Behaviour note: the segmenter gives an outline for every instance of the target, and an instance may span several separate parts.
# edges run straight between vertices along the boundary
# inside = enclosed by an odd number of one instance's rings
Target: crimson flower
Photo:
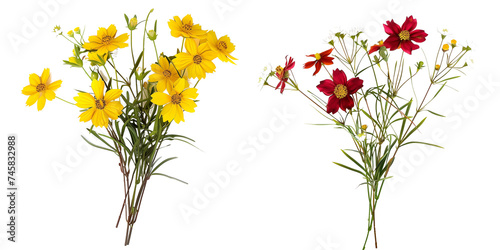
[[[347,109],[352,109],[354,106],[354,101],[351,95],[355,94],[359,89],[363,87],[363,80],[359,79],[358,77],[347,80],[346,74],[341,70],[337,69],[333,71],[332,77],[333,81],[328,79],[321,81],[317,88],[326,95],[330,96],[327,105],[327,113],[331,113],[334,114],[338,112],[339,106],[344,112]]]
[[[420,47],[412,42],[420,43],[426,41],[425,37],[429,35],[422,30],[415,30],[418,21],[411,16],[407,17],[405,21],[401,27],[392,20],[387,22],[384,26],[385,32],[390,36],[384,41],[384,45],[392,51],[401,48],[405,52],[411,55],[412,51],[417,49]]]
[[[320,71],[322,64],[327,65],[332,65],[333,63],[333,57],[329,57],[329,56],[333,50],[333,48],[330,49],[325,51],[321,53],[312,54],[306,56],[310,57],[314,57],[316,59],[315,61],[311,61],[304,64],[304,68],[307,69],[311,68],[314,64],[315,68],[315,72],[313,74],[313,76],[317,74]]]
[[[376,44],[370,47],[369,54],[373,54],[372,53],[377,51],[381,49],[380,48],[384,46],[384,41],[380,40],[382,41],[380,41]]]
[[[294,62],[292,57],[289,58],[291,59],[287,59],[288,56],[285,57],[286,63],[284,68],[283,68],[280,66],[279,65],[276,69],[276,75],[280,81],[278,85],[277,85],[275,89],[281,88],[280,93],[283,93],[284,90],[287,82],[289,78],[289,73],[288,71],[292,69],[295,65],[295,62]]]

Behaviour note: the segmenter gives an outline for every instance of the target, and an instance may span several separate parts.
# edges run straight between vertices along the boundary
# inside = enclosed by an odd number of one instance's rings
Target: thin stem
[[[121,89],[119,88],[118,79],[118,75],[115,62],[114,61],[113,57],[110,56],[111,60],[113,64],[113,67],[115,71],[115,77],[116,85],[116,89]]]
[[[61,98],[57,96],[55,96],[56,98],[62,101],[72,105],[77,105],[74,103],[72,103]]]

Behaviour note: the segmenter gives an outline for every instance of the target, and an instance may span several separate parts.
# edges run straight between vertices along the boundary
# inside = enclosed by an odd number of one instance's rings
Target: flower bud
[[[71,30],[67,32],[67,35],[70,37],[74,37],[74,33],[73,30]]]
[[[98,74],[97,72],[92,72],[91,75],[92,80],[98,80],[99,75]]]
[[[153,30],[151,30],[147,32],[148,38],[152,41],[156,40],[157,36],[156,32]]]
[[[74,30],[74,31],[76,34],[80,34],[80,28],[78,27],[77,26]]]
[[[129,24],[129,29],[132,30],[136,29],[137,23],[137,19],[134,15],[134,17],[130,19]]]
[[[440,68],[440,65],[438,64],[436,66],[435,64],[435,69],[437,72]]]
[[[450,44],[444,44],[442,47],[443,52],[444,52],[448,51],[450,46],[448,45]]]
[[[451,43],[452,48],[454,48],[456,45],[457,42],[454,38],[453,40],[452,38]]]
[[[367,131],[365,130],[369,127],[365,124],[364,125],[363,124],[361,128],[363,131]]]

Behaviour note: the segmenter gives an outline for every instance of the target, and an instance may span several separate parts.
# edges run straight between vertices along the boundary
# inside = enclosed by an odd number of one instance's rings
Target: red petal
[[[379,50],[382,46],[377,44],[372,46],[371,46],[369,51],[369,55],[370,54]]]
[[[390,35],[384,42],[384,46],[385,46],[392,51],[398,49],[400,45],[400,39],[398,35]]]
[[[305,62],[304,67],[306,69],[310,68],[317,62],[315,61],[311,61],[306,63]]]
[[[309,55],[305,55],[308,57],[315,57],[315,54],[311,54]]]
[[[411,55],[413,50],[415,50],[419,48],[419,46],[415,44],[410,41],[405,41],[401,43],[401,47],[403,51]]]
[[[410,33],[410,38],[412,41],[419,42],[423,42],[427,39],[424,39],[429,35],[422,30],[415,30]]]
[[[316,62],[315,67],[315,73],[314,71],[313,76],[315,75],[320,71],[321,67],[321,62]]]
[[[398,35],[401,31],[401,27],[392,20],[391,21],[387,21],[387,24],[384,24],[384,29],[387,34],[392,35]]]
[[[354,105],[354,102],[351,96],[349,95],[345,97],[341,99],[340,98],[339,104],[340,108],[344,111],[346,111],[346,109],[352,109]]]
[[[321,62],[326,65],[332,65],[333,63],[333,59],[335,58],[331,57],[325,57],[319,60],[321,61]]]
[[[356,93],[357,91],[363,87],[363,80],[362,80],[357,77],[356,78],[352,78],[348,81],[347,81],[346,85],[349,95]]]
[[[337,69],[333,71],[332,76],[335,87],[338,84],[346,84],[347,80],[346,75],[342,70]]]
[[[321,53],[320,54],[321,57],[324,57],[330,55],[333,50],[333,48],[330,49],[325,51]]]
[[[321,83],[318,85],[317,86],[318,90],[325,94],[325,95],[329,96],[333,95],[333,93],[335,89],[335,85],[333,81],[329,79],[327,79],[319,82]]]
[[[331,113],[334,114],[338,112],[340,104],[340,100],[334,95],[331,95],[329,99],[327,105],[327,113]]]
[[[411,16],[409,18],[408,16],[402,26],[403,31],[404,30],[407,30],[411,32],[412,31],[416,28],[417,24],[417,20]]]

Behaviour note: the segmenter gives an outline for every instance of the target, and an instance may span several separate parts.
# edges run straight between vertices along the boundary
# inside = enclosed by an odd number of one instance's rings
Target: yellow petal
[[[182,98],[185,99],[187,98],[192,99],[196,99],[198,96],[197,89],[195,88],[189,88],[185,90],[182,93]]]
[[[167,87],[168,84],[166,79],[165,78],[158,81],[158,82],[156,87],[158,92],[164,92]]]
[[[107,104],[106,107],[103,109],[105,114],[110,118],[113,120],[119,119],[118,118],[118,114],[115,109],[107,107],[109,106]]]
[[[198,49],[196,44],[194,40],[195,39],[186,39],[185,44],[186,49],[189,54],[193,56],[198,54]]]
[[[211,61],[203,60],[200,64],[200,65],[203,70],[204,71],[208,73],[213,73],[215,71],[215,67],[216,67],[214,63]]]
[[[48,84],[49,82],[48,81],[50,77],[50,70],[49,68],[45,68],[41,76],[41,83],[42,83]]]
[[[116,113],[119,115],[123,114],[122,113],[123,105],[118,101],[113,101],[111,102],[106,104],[105,108],[107,109],[111,109]]]
[[[122,90],[114,89],[110,89],[112,90],[107,91],[104,97],[104,100],[107,102],[113,101],[121,96]]]
[[[39,83],[40,85],[40,77],[36,74],[32,73],[34,74],[30,74],[29,77],[30,86],[31,85],[36,87]]]
[[[186,81],[187,83],[186,79],[182,78],[179,78],[174,84],[174,89],[177,94],[181,93],[185,88],[187,84]]]
[[[36,93],[37,93],[36,88],[37,87],[30,85],[28,85],[24,87],[22,91],[22,94],[27,95],[32,95]]]
[[[107,31],[107,35],[113,38],[115,37],[117,30],[116,31],[116,26],[113,24],[112,24],[108,27]]]
[[[180,106],[181,105],[174,105],[175,109],[175,115],[174,119],[177,124],[178,124],[182,121],[184,121],[184,118],[183,111]]]
[[[158,92],[152,94],[152,98],[151,102],[157,105],[164,105],[171,102],[171,96],[168,95],[164,93]]]
[[[78,93],[78,96],[74,97],[74,99],[76,102],[76,106],[80,108],[85,108],[94,107],[95,105],[95,100],[93,96],[88,93]]]
[[[161,114],[164,122],[168,121],[170,122],[174,119],[176,110],[175,107],[176,105],[170,103],[164,106]]]
[[[169,68],[169,63],[167,59],[165,57],[161,56],[159,60],[159,65],[160,63],[161,68],[165,69],[164,70]]]
[[[92,82],[91,86],[93,91],[96,98],[97,99],[103,99],[104,86],[104,82],[100,79],[101,80],[95,80],[95,78]]]
[[[195,109],[193,108],[197,107],[196,103],[193,100],[189,99],[182,98],[181,105],[182,109],[186,111],[191,113],[195,112]]]
[[[40,111],[44,108],[46,101],[45,95],[42,93],[41,93],[38,99],[37,103],[37,107],[38,111]]]
[[[193,25],[191,24],[193,24],[193,20],[190,14],[188,14],[182,19],[182,23],[185,24]]]
[[[50,90],[46,89],[48,90],[45,90],[45,95],[46,99],[50,101],[54,99],[56,96],[54,91]]]
[[[152,64],[151,67],[152,71],[158,74],[163,74],[164,69],[159,65],[157,64]]]
[[[166,79],[164,78],[166,77],[161,74],[151,74],[149,77],[148,81],[151,82],[157,82],[163,79]]]
[[[193,56],[189,55],[191,54],[184,53],[180,53],[178,54],[177,54],[175,59],[173,61],[174,65],[176,66],[177,70],[182,70],[193,64]]]
[[[58,81],[53,82],[47,86],[47,89],[52,90],[54,91],[60,87],[62,82],[61,80],[56,80]]]
[[[95,106],[94,108],[93,106],[92,108],[82,113],[81,113],[79,117],[81,122],[87,122],[92,119],[93,116],[96,110]]]
[[[26,102],[27,107],[28,106],[32,106],[38,99],[40,95],[41,94],[37,92],[37,93],[30,95]]]
[[[105,29],[106,28],[100,27],[97,32],[97,37],[99,37],[102,43],[102,38],[107,35],[107,30]]]

